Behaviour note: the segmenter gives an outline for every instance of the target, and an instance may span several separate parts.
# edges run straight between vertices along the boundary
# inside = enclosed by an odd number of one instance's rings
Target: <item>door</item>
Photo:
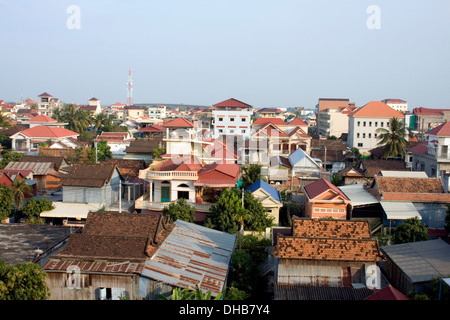
[[[164,186],[162,186],[161,189],[161,202],[170,202],[170,187]]]

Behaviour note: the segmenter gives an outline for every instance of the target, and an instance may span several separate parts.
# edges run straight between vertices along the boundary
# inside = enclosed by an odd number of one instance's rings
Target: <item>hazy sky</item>
[[[58,0],[52,1],[0,0],[0,18],[1,62],[0,99],[15,101],[29,97],[35,99],[45,91],[68,103],[87,104],[88,99],[96,97],[105,105],[126,101],[126,87],[129,67],[133,69],[134,103],[177,103],[211,105],[232,97],[257,107],[314,107],[319,98],[348,98],[359,106],[373,100],[396,98],[407,100],[411,109],[417,107],[450,108],[450,0],[415,1],[397,0],[315,0],[302,1],[298,0],[162,0],[100,1]],[[72,11],[66,13],[70,4],[79,7],[79,29],[70,29],[66,23],[77,24]],[[367,10],[372,4],[379,8],[379,18]],[[367,21],[379,23],[380,29],[368,29]]]

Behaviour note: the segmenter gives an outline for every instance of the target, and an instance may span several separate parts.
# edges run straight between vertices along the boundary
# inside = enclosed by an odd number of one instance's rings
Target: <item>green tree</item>
[[[225,297],[224,300],[244,300],[248,298],[249,296],[250,295],[243,290],[240,290],[234,287],[228,287],[226,291]]]
[[[342,184],[342,180],[340,176],[338,174],[334,173],[331,178],[331,183],[336,186],[341,186]]]
[[[7,166],[9,162],[12,162],[21,161],[21,160],[24,155],[23,153],[15,152],[8,150],[2,152],[2,159],[0,162],[0,169],[4,169]]]
[[[54,109],[52,116],[55,120],[62,122],[67,123],[66,128],[81,134],[90,126],[93,121],[93,118],[88,110],[83,110],[78,108],[72,104],[66,104],[60,109]]]
[[[1,221],[9,217],[10,217],[12,208],[14,203],[14,196],[12,188],[9,187],[4,185],[0,184],[0,221]]]
[[[242,187],[245,188],[262,178],[261,174],[261,170],[262,166],[257,164],[249,164],[241,167],[242,171],[241,179],[243,183]]]
[[[262,205],[261,201],[253,196],[253,194],[249,191],[244,191],[244,207],[246,214],[242,215],[243,219],[243,225],[246,230],[251,231],[263,231],[272,225],[274,218],[269,216],[268,212]],[[234,187],[233,191],[238,195],[242,192],[238,189]]]
[[[37,198],[33,198],[26,200],[22,208],[22,211],[23,215],[24,215],[30,219],[34,217],[38,217],[41,212],[53,210],[55,207],[52,201],[47,198],[35,199]]]
[[[152,153],[152,158],[155,159],[159,159],[162,153],[163,154],[165,151],[165,149],[160,145],[154,149]]]
[[[89,154],[89,162],[94,163],[96,162],[96,158],[98,162],[107,160],[112,158],[112,156],[111,147],[106,143],[108,142],[102,139],[101,141],[97,143],[97,147],[92,149]]]
[[[0,111],[0,128],[5,129],[11,128],[12,126],[10,122],[10,120],[8,116],[2,111]]]
[[[175,288],[172,290],[172,294],[168,297],[167,297],[160,295],[159,298],[161,300],[211,300],[211,293],[210,291],[204,292],[200,289],[198,285],[196,285],[196,287],[193,291],[190,287],[182,288],[184,289],[179,288]],[[213,299],[218,301],[221,297],[221,293],[220,293]]]
[[[390,121],[389,130],[385,128],[378,128],[376,131],[378,135],[377,139],[378,141],[378,145],[384,145],[383,158],[394,158],[399,157],[404,158],[406,154],[406,147],[408,143],[407,139],[404,137],[408,136],[404,124],[405,123],[398,118],[391,118]]]
[[[12,184],[13,193],[16,210],[16,212],[21,210],[23,202],[26,197],[26,196],[31,195],[31,186],[28,185],[26,179],[15,179]]]
[[[0,261],[0,300],[44,300],[50,296],[48,287],[45,281],[46,274],[39,265],[30,262],[13,266],[6,265],[4,261]]]
[[[170,203],[168,207],[164,207],[162,211],[162,215],[171,217],[170,218],[171,222],[175,222],[177,219],[189,222],[194,222],[195,220],[195,210],[192,206],[187,203],[186,199],[182,198],[179,198],[176,202],[172,203]]]
[[[420,220],[416,217],[405,220],[405,222],[397,227],[394,234],[394,243],[396,244],[412,242],[420,241],[429,240],[428,232],[426,226],[422,224]]]
[[[234,191],[229,189],[225,189],[220,196],[217,204],[211,206],[209,215],[205,220],[205,226],[211,228],[222,231],[235,234],[239,231],[240,227],[239,218],[245,215],[246,212],[242,204],[242,199]]]

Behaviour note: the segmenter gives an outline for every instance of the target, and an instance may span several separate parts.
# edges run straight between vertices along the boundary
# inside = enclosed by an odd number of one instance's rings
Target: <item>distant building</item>
[[[318,103],[316,106],[316,112],[319,112],[324,111],[328,109],[338,109],[343,107],[346,108],[354,105],[350,103],[349,99],[331,98],[319,98]]]
[[[386,99],[381,101],[386,104],[395,110],[402,112],[406,112],[408,108],[408,102],[400,99]]]
[[[381,101],[372,101],[361,107],[359,107],[349,114],[349,124],[347,145],[351,148],[356,147],[362,155],[368,155],[370,150],[376,148],[378,144],[377,138],[378,134],[377,129],[382,128],[389,130],[390,120],[393,118],[399,118],[402,122],[405,117],[403,113],[393,109]]]
[[[63,105],[61,101],[58,98],[54,97],[46,92],[45,92],[38,96],[39,99],[38,104],[38,108],[37,110],[39,114],[43,114],[47,116],[51,116],[55,108],[59,108]]]
[[[241,136],[245,138],[249,138],[251,134],[251,117],[253,113],[252,106],[232,98],[213,105],[212,108],[213,125],[214,125],[213,137],[217,138],[222,135],[226,135]]]

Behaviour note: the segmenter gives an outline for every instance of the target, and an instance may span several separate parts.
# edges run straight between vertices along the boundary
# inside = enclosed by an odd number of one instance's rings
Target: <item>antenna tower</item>
[[[129,70],[128,84],[127,87],[127,104],[128,106],[133,105],[133,89],[132,74],[131,67]]]

